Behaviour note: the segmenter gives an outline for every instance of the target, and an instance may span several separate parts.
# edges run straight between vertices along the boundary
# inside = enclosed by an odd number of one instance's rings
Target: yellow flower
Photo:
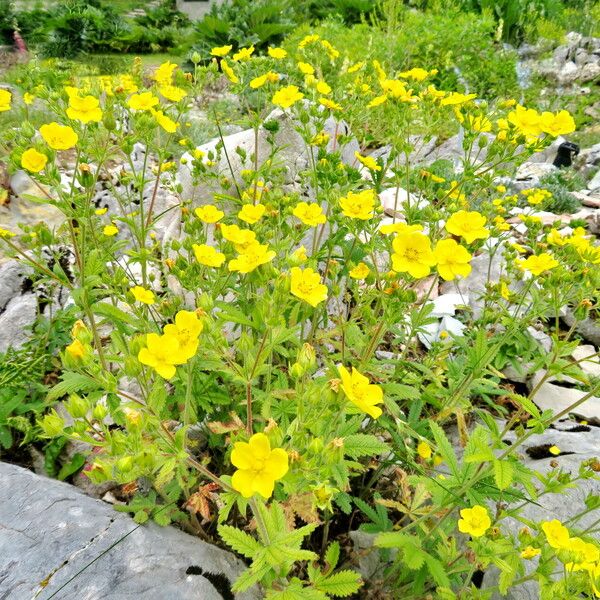
[[[370,108],[376,107],[386,102],[389,96],[385,95],[381,95],[374,98],[368,103],[367,107]]]
[[[45,142],[53,149],[58,150],[67,150],[72,148],[78,143],[78,134],[69,126],[62,126],[55,122],[49,124],[45,124],[40,127],[40,133]]]
[[[232,476],[231,483],[232,487],[244,497],[249,498],[258,493],[266,499],[270,498],[273,492],[275,481],[283,478],[288,471],[288,454],[281,448],[271,449],[268,437],[263,433],[255,433],[248,442],[235,442],[231,457],[231,462],[237,469]]]
[[[508,122],[516,127],[524,135],[529,138],[535,138],[539,136],[542,131],[540,125],[540,115],[535,109],[527,109],[521,105],[517,105],[514,110],[509,113],[507,117]]]
[[[469,534],[473,537],[482,537],[492,524],[487,509],[484,507],[476,504],[473,508],[463,509],[460,512],[461,519],[458,522],[458,528],[460,532]]]
[[[340,198],[340,206],[344,215],[350,218],[362,220],[368,220],[372,218],[374,214],[375,204],[375,194],[374,190],[370,189],[356,193],[350,192],[344,197]]]
[[[23,153],[21,159],[21,166],[26,170],[33,173],[38,173],[44,169],[48,161],[48,157],[44,154],[39,152],[34,148],[30,148]]]
[[[231,45],[223,45],[225,46],[216,47],[212,48],[210,54],[213,56],[220,57],[222,58],[228,55],[231,50],[232,50],[233,46]]]
[[[469,263],[473,256],[462,246],[452,239],[445,239],[437,242],[434,250],[434,254],[437,264],[437,269],[440,275],[444,280],[449,281],[453,280],[458,276],[464,277],[468,276],[471,271],[471,266]]]
[[[485,229],[486,218],[477,211],[471,211],[459,210],[450,217],[446,223],[445,228],[450,233],[464,238],[467,243],[471,243],[477,239],[487,239],[490,234],[489,230]]]
[[[287,56],[287,51],[281,48],[275,47],[269,47],[268,50],[268,55],[273,58],[278,60],[283,59]]]
[[[556,445],[552,445],[548,450],[550,454],[556,456],[560,455],[561,451],[560,450]]]
[[[561,135],[572,133],[576,128],[575,121],[568,111],[562,110],[555,114],[548,112],[543,112],[540,116],[539,126],[542,132],[550,135],[554,137]]]
[[[235,74],[233,70],[225,60],[222,60],[220,64],[221,68],[223,72],[230,81],[235,84],[239,83],[239,79]]]
[[[310,268],[307,268],[303,270],[298,267],[293,267],[290,272],[291,274],[291,286],[290,291],[295,296],[315,307],[327,298],[327,287],[321,283],[321,278],[319,273]]]
[[[328,95],[332,92],[332,88],[326,82],[321,80],[317,83],[316,88],[318,93],[324,95],[324,96]]]
[[[310,143],[315,146],[322,147],[326,146],[329,142],[330,136],[327,132],[322,131],[314,135]]]
[[[265,74],[257,77],[251,80],[249,85],[253,89],[257,89],[261,87],[267,83],[267,82],[272,83],[279,81],[279,75],[276,73],[270,71]]]
[[[359,262],[354,268],[349,271],[349,276],[354,279],[361,280],[366,279],[370,272],[369,267],[363,262]]]
[[[305,246],[304,247],[303,245],[298,248],[291,254],[291,258],[298,263],[304,262],[308,259],[307,252]]]
[[[314,75],[315,70],[314,69],[310,64],[303,62],[298,62],[297,66],[298,66],[299,70],[305,75]]]
[[[330,58],[333,59],[339,57],[340,53],[337,49],[335,49],[331,43],[326,40],[321,40],[321,44],[326,50]]]
[[[195,215],[202,221],[206,223],[215,223],[219,221],[224,216],[224,212],[223,212],[213,205],[205,205],[195,209]]]
[[[4,112],[11,109],[11,104],[12,96],[11,92],[5,89],[0,89],[0,112]]]
[[[402,233],[397,235],[393,242],[392,267],[394,271],[402,273],[407,272],[412,276],[416,278],[422,278],[428,276],[432,266],[436,265],[436,260],[430,244],[429,238],[423,234],[418,232],[411,233]]]
[[[135,286],[129,290],[134,297],[136,301],[149,305],[155,304],[155,297],[153,292],[144,288],[140,286]]]
[[[111,237],[117,234],[119,230],[116,226],[111,224],[112,225],[106,225],[103,229],[103,234],[106,236]]]
[[[29,92],[25,92],[23,96],[23,100],[26,105],[30,105],[34,102],[35,98],[35,96]],[[2,103],[0,98],[0,112]]]
[[[295,207],[292,214],[299,219],[305,225],[313,227],[326,222],[326,217],[320,205],[316,203],[299,202]]]
[[[527,259],[519,261],[519,265],[522,270],[527,270],[535,276],[538,276],[544,272],[552,269],[558,266],[559,262],[548,253],[542,253],[538,255],[530,255]]]
[[[475,94],[464,94],[456,92],[452,92],[446,96],[439,101],[442,106],[453,105],[453,106],[467,103],[478,96]]]
[[[375,419],[379,418],[382,413],[382,409],[376,405],[383,403],[383,392],[380,386],[369,382],[368,378],[363,375],[353,367],[351,374],[344,366],[340,365],[338,369],[342,382],[341,388],[348,399],[361,410]]]
[[[403,222],[398,222],[382,225],[379,228],[380,233],[384,235],[388,235],[394,233],[410,233],[423,231],[423,226],[417,224],[413,225],[409,225]]]
[[[12,237],[15,237],[16,234],[6,229],[2,228],[0,228],[0,239],[8,239]]]
[[[249,46],[251,47],[241,49],[237,52],[232,57],[234,61],[245,61],[250,59],[255,50],[254,46]]]
[[[568,547],[570,540],[570,535],[568,529],[561,524],[557,519],[556,519],[542,523],[542,529],[550,546],[556,549],[562,549]]]
[[[319,99],[319,103],[326,108],[327,108],[334,111],[339,111],[343,110],[343,107],[338,103],[337,103],[330,99],[324,97],[320,97]]]
[[[167,133],[175,133],[179,127],[179,123],[176,122],[166,115],[161,111],[152,110],[152,114],[155,119],[161,128],[162,127]]]
[[[178,65],[169,61],[167,61],[159,66],[154,73],[153,77],[156,82],[161,86],[170,85],[172,80],[173,74]]]
[[[546,241],[553,246],[566,246],[567,240],[558,229],[552,228],[550,232],[546,237]]]
[[[167,85],[159,88],[160,94],[167,99],[177,103],[187,95],[186,91],[178,87],[171,85]]]
[[[163,329],[165,336],[172,336],[176,338],[179,344],[178,355],[178,360],[185,362],[196,355],[199,343],[199,336],[204,326],[195,312],[184,310],[180,310],[175,317],[175,323],[165,325]]]
[[[75,339],[72,343],[66,346],[65,350],[71,358],[78,360],[84,358],[87,352],[85,345],[79,340]]]
[[[320,36],[317,34],[311,34],[306,36],[299,42],[298,46],[299,48],[303,48],[309,44],[313,43],[319,40]]]
[[[217,251],[214,247],[204,244],[199,245],[194,243],[192,247],[196,259],[200,264],[211,267],[220,267],[224,262],[226,258],[224,254]]]
[[[85,124],[92,122],[100,122],[102,118],[102,111],[99,106],[99,100],[93,96],[89,95],[82,97],[77,94],[72,94],[69,98],[69,106],[66,111],[67,115],[70,119],[77,120]]]
[[[246,274],[254,270],[260,265],[268,263],[275,257],[276,253],[268,249],[268,245],[256,243],[250,245],[236,258],[229,261],[228,267],[230,271],[235,271]]]
[[[250,224],[254,224],[258,222],[264,215],[266,210],[266,205],[260,204],[244,204],[238,214],[239,219],[246,222]]]
[[[429,444],[424,441],[420,441],[417,446],[417,454],[426,461],[432,456],[432,450]]]
[[[356,150],[354,154],[356,159],[367,168],[372,171],[381,171],[382,167],[370,156],[363,156]]]
[[[128,106],[133,110],[146,111],[150,110],[159,103],[159,99],[150,92],[149,91],[131,95],[127,102]]]
[[[252,231],[248,229],[242,229],[235,225],[221,225],[220,230],[223,236],[223,238],[233,243],[237,251],[241,253],[245,251],[246,248],[256,243],[256,234]]]
[[[536,556],[540,555],[541,554],[541,550],[539,548],[535,548],[531,546],[527,546],[521,553],[520,555],[523,559],[530,560]]]
[[[300,92],[298,87],[294,85],[290,85],[279,90],[272,96],[272,103],[283,108],[289,108],[302,99],[305,96]]]
[[[176,374],[176,365],[184,364],[187,360],[181,351],[178,339],[173,335],[150,333],[146,337],[146,348],[141,349],[138,355],[138,360],[143,364],[151,367],[162,377],[166,379],[170,379]]]
[[[422,81],[427,78],[430,74],[430,72],[424,69],[416,67],[410,70],[399,73],[398,76],[402,78],[408,78],[412,79],[416,81]],[[433,75],[437,73],[436,69],[434,73],[432,70],[431,74]]]
[[[350,74],[354,73],[358,71],[363,68],[366,64],[366,62],[365,61],[361,61],[352,65],[347,69],[347,73]]]

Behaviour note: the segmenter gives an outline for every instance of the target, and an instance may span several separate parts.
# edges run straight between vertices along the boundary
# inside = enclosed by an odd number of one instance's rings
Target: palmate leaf
[[[263,549],[260,543],[248,534],[234,527],[226,525],[220,525],[218,528],[218,533],[225,543],[238,553],[248,558],[254,559]]]

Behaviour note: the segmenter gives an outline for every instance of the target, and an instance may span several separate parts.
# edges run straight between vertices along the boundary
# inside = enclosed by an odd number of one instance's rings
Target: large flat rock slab
[[[110,505],[84,495],[68,484],[42,477],[20,467],[0,462],[0,600],[138,600],[259,600],[259,592],[249,592],[233,596],[229,585],[245,566],[231,554],[172,527],[162,528],[152,523],[139,526],[126,514],[116,512]]]

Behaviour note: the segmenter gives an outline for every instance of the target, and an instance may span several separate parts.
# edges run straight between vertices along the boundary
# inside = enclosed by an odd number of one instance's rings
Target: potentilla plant
[[[575,126],[568,112],[539,113],[508,100],[489,105],[469,94],[437,89],[429,80],[435,73],[418,68],[399,73],[367,57],[355,63],[318,35],[310,35],[292,52],[272,47],[259,58],[252,49],[213,48],[213,64],[185,75],[172,63],[163,64],[144,82],[140,68],[116,78],[75,80],[63,89],[36,90],[49,118],[35,129],[13,90],[0,92],[0,110],[22,112],[25,121],[5,138],[12,169],[24,168],[39,192],[36,199],[56,206],[66,217],[60,230],[1,231],[7,251],[34,266],[40,281],[68,289],[80,317],[62,354],[63,372],[48,400],[61,403],[40,421],[47,437],[64,437],[90,445],[87,475],[92,482],[116,481],[137,521],[175,522],[204,539],[220,539],[248,560],[249,567],[233,586],[238,592],[259,583],[270,600],[340,597],[355,594],[363,583],[401,598],[487,598],[494,591],[475,588],[472,575],[494,564],[501,572],[495,589],[504,594],[513,585],[535,578],[548,599],[598,593],[600,562],[599,546],[574,516],[570,523],[526,521],[521,515],[523,504],[597,476],[598,462],[584,463],[574,476],[556,469],[545,476],[533,472],[518,459],[524,443],[594,395],[598,388],[570,358],[575,327],[563,332],[558,321],[562,307],[571,307],[578,321],[587,318],[596,305],[600,252],[585,229],[544,227],[534,209],[547,198],[541,189],[516,196],[495,180]],[[232,147],[228,138],[197,148],[186,127],[189,101],[221,72],[229,80],[253,132],[251,146]],[[462,168],[417,167],[410,158],[418,147],[413,135],[442,120],[462,132]],[[360,524],[389,561],[376,581],[362,582],[343,543],[345,534]],[[560,413],[541,412],[532,399],[543,382],[560,373],[574,377],[586,390],[580,401]],[[528,396],[509,388],[500,372],[517,340],[527,352],[528,368],[546,373]],[[475,259],[502,260],[505,272],[481,286],[472,305],[457,284],[471,275]],[[462,317],[439,320],[432,301],[439,284],[456,287]],[[50,245],[73,252],[73,268],[44,262],[42,250]],[[544,326],[553,347],[547,354],[525,332]],[[389,142],[389,152],[370,157],[368,147],[373,138]],[[502,526],[508,518],[524,521],[518,537]],[[342,120],[348,115],[364,129],[349,133]],[[96,200],[100,183],[108,181],[109,200]],[[453,447],[445,427],[456,426],[459,441]],[[517,440],[509,446],[502,439],[513,429]],[[519,228],[507,221],[517,207]]]

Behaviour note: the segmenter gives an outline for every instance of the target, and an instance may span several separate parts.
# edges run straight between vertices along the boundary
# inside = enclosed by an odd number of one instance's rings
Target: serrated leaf
[[[324,559],[326,563],[328,571],[332,570],[337,566],[340,554],[340,546],[339,542],[335,541],[329,545],[325,554]]]
[[[352,458],[357,458],[367,456],[376,456],[389,450],[388,446],[383,442],[373,435],[365,434],[353,434],[344,438],[344,453]]]
[[[63,396],[79,392],[90,392],[99,389],[99,386],[97,381],[89,376],[78,373],[70,372],[65,372],[61,375],[62,381],[57,384],[50,389],[47,396],[47,401],[51,402],[60,398]]]
[[[494,478],[497,486],[501,491],[509,488],[513,481],[514,475],[514,470],[511,462],[507,460],[494,460]]]
[[[438,453],[448,465],[455,476],[459,473],[459,468],[456,456],[454,451],[442,428],[436,423],[430,420],[429,426],[436,443]]]
[[[217,530],[223,541],[235,551],[248,558],[254,559],[263,548],[260,543],[248,534],[234,527],[226,525],[220,525]]]
[[[419,399],[421,394],[417,388],[408,385],[396,383],[388,383],[383,386],[385,392],[391,396],[397,399],[406,400],[415,400]]]
[[[349,596],[357,592],[363,584],[361,577],[357,572],[349,570],[344,570],[333,574],[315,584],[315,588],[331,596],[338,597],[344,597]]]

